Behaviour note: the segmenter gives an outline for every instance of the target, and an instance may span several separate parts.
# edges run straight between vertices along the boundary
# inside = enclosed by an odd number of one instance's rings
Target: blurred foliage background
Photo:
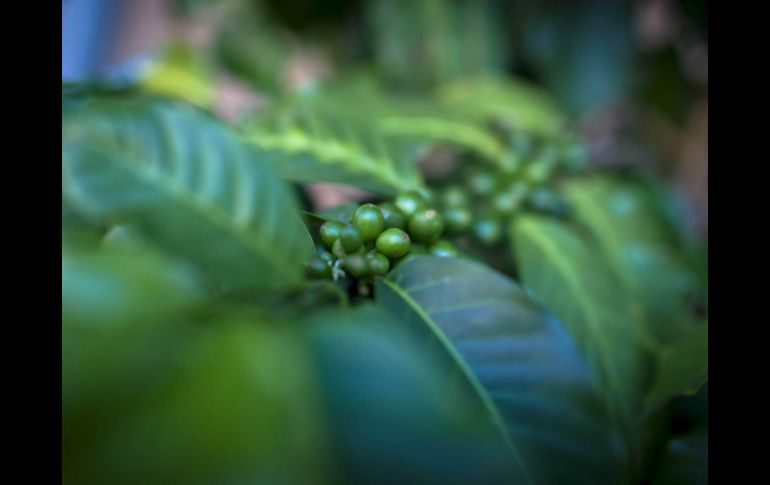
[[[707,387],[708,105],[707,3],[687,0],[597,1],[518,0],[170,0],[62,1],[63,158],[62,222],[63,478],[70,483],[236,483],[509,483],[511,478],[533,483],[707,483]],[[301,273],[312,242],[298,215],[299,209],[323,209],[420,187],[441,177],[444,163],[469,161],[446,147],[460,147],[500,173],[541,156],[550,171],[548,145],[564,152],[567,170],[616,175],[631,184],[589,178],[559,185],[575,227],[563,223],[560,202],[544,197],[553,219],[529,214],[485,255],[501,261],[515,281],[467,259],[414,262],[377,281],[377,301],[357,306],[332,282],[304,280]],[[426,320],[447,334],[453,363],[429,329]],[[468,389],[462,373],[471,374],[482,403]],[[138,88],[141,93],[184,102],[120,95]],[[449,296],[456,305],[446,308],[430,305]],[[483,328],[461,326],[476,317]],[[197,206],[179,193],[197,196]]]
[[[689,0],[589,1],[531,0],[428,0],[417,2],[405,0],[302,0],[287,2],[272,0],[204,0],[95,2],[86,0],[63,1],[63,80],[77,80],[99,75],[126,80],[142,77],[152,91],[178,96],[214,110],[230,121],[263,110],[275,96],[345,79],[352,69],[384,80],[389,89],[416,94],[428,93],[452,81],[474,75],[506,74],[544,87],[589,141],[591,163],[597,166],[640,169],[674,182],[688,198],[688,225],[703,236],[708,232],[708,11],[706,2]]]

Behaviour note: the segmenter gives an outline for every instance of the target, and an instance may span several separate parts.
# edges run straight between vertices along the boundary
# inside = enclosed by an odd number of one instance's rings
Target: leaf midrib
[[[337,146],[344,149],[339,156],[331,157],[325,156],[318,145],[328,144],[328,141],[319,141],[307,136],[303,135],[304,146],[297,147],[285,142],[286,137],[279,135],[261,133],[247,138],[247,141],[265,150],[279,150],[293,155],[306,153],[312,155],[323,164],[342,166],[351,171],[367,175],[397,190],[407,190],[411,185],[402,183],[402,178],[394,171],[392,162],[385,158],[377,158],[364,152],[355,152],[343,143],[336,142]],[[362,164],[350,163],[355,159],[359,159],[367,161]]]
[[[125,153],[121,156],[109,156],[109,144],[99,140],[94,140],[90,148],[106,154],[102,159],[118,164],[131,172],[137,177],[160,190],[178,196],[178,200],[192,210],[201,214],[216,226],[228,233],[250,250],[258,255],[269,266],[274,268],[286,277],[289,282],[297,282],[296,273],[289,270],[288,260],[281,255],[270,252],[265,244],[246,233],[237,229],[238,225],[221,209],[215,205],[207,204],[184,186],[174,182],[172,178],[155,176],[152,170],[143,169],[136,163],[129,162]],[[157,173],[161,174],[166,172],[158,170]]]
[[[559,272],[565,276],[568,286],[572,288],[580,307],[587,316],[586,320],[602,350],[600,354],[601,363],[607,371],[608,378],[615,389],[621,389],[620,380],[617,369],[608,357],[610,346],[604,334],[599,328],[598,317],[593,309],[588,296],[583,289],[573,271],[571,271],[568,262],[560,255],[558,250],[544,234],[538,226],[533,224],[524,224],[521,229],[529,232],[530,236],[536,247],[540,247],[546,257],[554,262]],[[624,409],[623,416],[628,416],[628,404],[625,398],[621,397]],[[610,401],[610,408],[614,409],[613,401]]]
[[[520,467],[522,472],[528,483],[533,484],[532,480],[498,408],[489,394],[467,364],[462,356],[438,325],[406,291],[388,279],[379,280],[387,286],[406,302],[409,307],[423,320],[455,362],[478,395],[487,411],[491,414],[496,427],[498,428]]]

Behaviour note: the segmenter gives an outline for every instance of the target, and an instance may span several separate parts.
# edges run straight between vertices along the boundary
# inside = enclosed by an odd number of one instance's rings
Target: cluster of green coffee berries
[[[500,242],[511,220],[523,210],[529,210],[563,214],[566,209],[564,202],[553,189],[553,183],[560,172],[577,170],[580,165],[580,155],[574,143],[563,146],[542,142],[538,144],[531,142],[525,147],[520,140],[502,167],[486,166],[478,161],[468,160],[472,164],[461,173],[461,182],[452,182],[438,189],[437,199],[446,223],[447,233],[457,236],[467,234],[483,245],[490,246]]]
[[[442,215],[431,203],[429,198],[418,192],[414,191],[398,195],[392,203],[373,204],[367,203],[358,207],[350,220],[328,220],[321,225],[319,232],[321,244],[317,256],[308,264],[308,271],[311,277],[339,279],[346,274],[358,279],[387,274],[392,266],[422,253],[446,257],[457,256],[457,251],[451,243],[440,239],[447,223]]]

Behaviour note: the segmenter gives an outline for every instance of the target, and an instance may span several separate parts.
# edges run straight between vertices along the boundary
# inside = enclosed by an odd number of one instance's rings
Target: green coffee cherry
[[[405,217],[409,218],[416,212],[428,203],[422,195],[415,191],[411,191],[409,192],[403,193],[397,196],[394,201],[395,204]]]
[[[364,204],[357,209],[353,218],[352,224],[360,231],[363,242],[375,240],[378,235],[384,230],[384,220],[381,212],[379,208],[372,204]]]
[[[502,236],[502,229],[499,220],[490,216],[482,216],[477,219],[473,225],[472,231],[475,238],[484,245],[493,245],[500,241]]]
[[[497,181],[495,175],[488,172],[481,171],[479,172],[475,172],[471,174],[468,180],[470,190],[475,194],[484,197],[490,196],[495,190],[497,185]]]
[[[309,277],[314,278],[330,278],[332,274],[331,267],[329,263],[319,258],[313,258],[308,264],[306,268],[307,273]]]
[[[327,221],[322,224],[319,231],[321,239],[325,247],[332,250],[334,243],[340,236],[341,231],[344,226],[344,223],[336,221]]]
[[[440,240],[428,247],[428,253],[435,256],[444,257],[457,257],[458,253],[455,247],[450,243],[448,241]]]
[[[460,186],[455,185],[446,188],[443,192],[441,200],[444,208],[466,208],[470,203],[468,193]]]
[[[407,219],[395,204],[388,203],[379,204],[379,208],[383,218],[384,224],[384,229],[393,228],[406,229]]]
[[[358,278],[366,276],[370,273],[370,268],[367,259],[364,255],[356,254],[355,254],[344,257],[344,268],[351,276]]]
[[[472,213],[469,209],[460,207],[454,207],[446,210],[442,213],[444,220],[447,233],[455,235],[463,233],[470,229],[472,222]]]
[[[351,224],[345,224],[341,230],[339,238],[344,249],[347,254],[352,254],[362,247],[363,241],[360,230]]]
[[[567,203],[552,190],[546,187],[542,187],[535,190],[529,195],[529,204],[534,208],[538,210],[554,213],[560,215],[566,215],[568,210]]]
[[[553,167],[552,163],[545,159],[539,159],[526,166],[524,174],[524,178],[533,185],[539,185],[548,181]]]
[[[333,255],[327,250],[322,246],[317,247],[317,258],[321,260],[330,264],[332,264],[334,259]]]
[[[443,231],[444,227],[444,222],[442,216],[434,209],[417,211],[409,220],[408,229],[410,235],[415,241],[423,243],[429,243],[438,239]]]
[[[376,250],[391,259],[396,259],[402,257],[409,251],[411,243],[409,235],[402,230],[395,228],[389,228],[382,232],[378,237],[376,241]]]
[[[377,275],[383,275],[387,273],[390,268],[390,262],[388,258],[383,254],[378,252],[372,252],[367,255],[367,262],[372,274]]]

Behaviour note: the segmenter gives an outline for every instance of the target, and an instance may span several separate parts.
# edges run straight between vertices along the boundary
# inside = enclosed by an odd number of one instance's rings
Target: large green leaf
[[[275,321],[267,317],[219,316],[208,325],[187,321],[155,321],[152,326],[136,319],[119,325],[81,326],[68,320],[62,327],[65,332],[63,385],[70,405],[63,407],[64,483],[129,483],[152,482],[217,483],[467,483],[477,478],[486,483],[508,483],[507,452],[500,438],[481,423],[462,397],[447,392],[446,378],[409,338],[397,331],[398,322],[385,312],[361,308],[313,313],[305,321]]]
[[[326,397],[335,443],[348,483],[418,483],[422,484],[509,483],[513,472],[509,463],[509,454],[500,436],[484,417],[472,395],[458,393],[453,376],[449,375],[415,343],[389,312],[378,307],[360,306],[355,309],[320,311],[308,321],[308,330]]]
[[[643,394],[648,384],[652,361],[650,351],[651,341],[638,317],[634,315],[627,296],[613,275],[601,252],[568,226],[548,219],[530,216],[519,220],[513,227],[512,237],[523,283],[529,292],[557,316],[575,338],[602,383],[605,398],[616,422],[623,424],[627,432],[631,432],[642,408]]]
[[[556,320],[537,305],[512,281],[482,265],[459,259],[420,257],[403,264],[376,285],[376,298],[382,305],[396,313],[408,326],[425,338],[483,405],[489,419],[503,436],[511,452],[511,458],[517,472],[514,483],[614,483],[621,481],[621,456],[616,435],[599,397],[597,384],[573,339]]]
[[[477,77],[459,80],[442,87],[438,94],[439,100],[446,106],[459,113],[465,113],[468,120],[491,121],[500,121],[514,129],[544,135],[558,135],[563,130],[564,118],[558,107],[546,91],[521,79],[486,76]]]
[[[63,481],[70,483],[335,483],[322,403],[311,361],[303,342],[287,329],[258,325],[265,322],[224,321],[208,328],[191,325],[177,327],[176,338],[133,340],[124,344],[144,367],[126,359],[124,354],[115,354],[105,345],[117,336],[109,329],[103,329],[99,339],[91,335],[96,351],[92,365],[109,365],[119,378],[133,369],[135,383],[164,376],[162,384],[152,387],[124,384],[129,405],[82,394],[75,396],[84,412],[63,412]],[[91,378],[91,373],[63,375],[63,387],[70,388],[75,378]],[[78,347],[64,347],[65,359],[77,358]],[[72,344],[83,344],[83,335],[75,335]]]
[[[273,168],[286,180],[297,182],[325,182],[349,185],[380,194],[387,195],[420,187],[423,183],[415,162],[416,154],[411,144],[385,137],[365,111],[353,114],[328,106],[329,100],[300,99],[289,107],[265,118],[252,126],[245,128],[246,139],[260,149]]]
[[[565,191],[578,220],[589,228],[626,290],[637,303],[637,308],[652,333],[662,342],[670,342],[685,334],[694,324],[691,314],[692,297],[697,290],[697,276],[687,267],[684,251],[677,247],[676,240],[670,233],[662,215],[657,211],[650,193],[640,186],[607,178],[593,178],[574,181],[567,186]]]
[[[149,239],[179,255],[184,255],[206,270],[226,288],[281,289],[301,282],[303,261],[312,254],[312,241],[297,212],[297,204],[291,192],[248,145],[240,141],[224,127],[201,113],[184,106],[147,98],[110,99],[97,100],[70,111],[63,117],[62,174],[62,194],[83,212],[117,220],[132,220],[139,231]]]
[[[655,380],[646,397],[648,409],[653,411],[673,397],[685,394],[691,395],[697,392],[708,376],[708,323],[701,323],[686,336],[673,343],[662,347],[658,353],[658,359]]]
[[[188,313],[200,303],[203,291],[196,274],[187,267],[146,253],[139,257],[130,257],[114,254],[78,254],[64,249],[62,256],[62,376],[67,385],[62,388],[62,408],[65,413],[76,413],[80,402],[89,401],[102,404],[129,401],[137,390],[153,384],[162,378],[163,373],[156,371],[166,355],[153,352],[148,346],[176,339],[174,321]],[[92,421],[97,421],[99,413],[90,416]]]

